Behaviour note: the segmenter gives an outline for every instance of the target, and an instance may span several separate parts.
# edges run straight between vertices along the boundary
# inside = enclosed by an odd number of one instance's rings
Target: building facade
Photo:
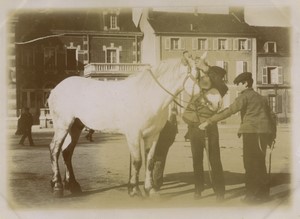
[[[244,20],[243,13],[235,13],[240,11],[233,7],[228,14],[200,14],[196,12],[192,13],[183,13],[161,12],[146,10],[142,16],[140,24],[140,28],[144,33],[144,38],[142,46],[142,54],[147,53],[147,56],[143,56],[144,61],[156,60],[154,64],[160,61],[170,58],[181,57],[185,50],[190,51],[193,57],[200,56],[207,51],[207,60],[209,65],[216,65],[223,68],[228,72],[224,79],[230,89],[224,98],[223,108],[228,107],[237,96],[237,92],[233,83],[234,78],[239,74],[246,71],[251,71],[256,82],[256,67],[257,63],[256,42],[256,32]],[[239,115],[235,115],[225,121],[229,123],[235,123],[239,121]],[[180,97],[182,101],[183,106],[189,98],[187,94],[183,93]],[[256,86],[254,81],[254,87]]]
[[[290,122],[291,118],[291,68],[290,41],[290,28],[286,27],[255,27],[258,33],[257,54],[257,87],[259,92],[264,96],[268,98],[269,104],[278,117],[278,121],[282,123],[286,123]]]
[[[160,61],[172,58],[179,58],[186,49],[195,57],[207,52],[207,60],[210,65],[216,65],[224,68],[228,72],[224,79],[229,89],[224,98],[223,108],[227,107],[238,95],[232,82],[239,73],[247,71],[252,72],[254,81],[254,88],[269,99],[269,103],[277,114],[280,122],[290,122],[290,106],[291,102],[290,75],[289,28],[254,27],[247,24],[244,19],[243,8],[230,8],[228,14],[207,14],[194,12],[188,13],[182,13],[155,11],[151,9],[144,9],[135,14],[132,9],[122,8],[105,8],[96,10],[64,11],[59,10],[29,11],[21,11],[11,16],[9,30],[10,43],[8,47],[9,60],[9,92],[8,117],[15,128],[21,107],[29,107],[34,117],[34,122],[42,127],[49,127],[51,120],[47,106],[47,98],[51,90],[62,80],[71,76],[79,76],[91,78],[98,80],[121,80],[133,73],[139,72],[147,65],[156,66]],[[239,115],[235,115],[222,122],[229,123],[236,123],[240,121]],[[189,97],[184,93],[179,97],[183,106]]]
[[[15,15],[19,21],[16,24],[16,100],[16,112],[18,117],[22,107],[29,107],[33,115],[35,124],[39,124],[43,127],[47,126],[46,119],[50,120],[47,105],[47,99],[51,90],[61,81],[66,78],[72,76],[80,76],[94,78],[100,80],[117,80],[122,79],[139,70],[141,66],[140,62],[141,58],[140,48],[141,40],[143,35],[133,23],[131,9],[104,9],[96,11],[85,11],[71,12],[63,11],[21,12]]]

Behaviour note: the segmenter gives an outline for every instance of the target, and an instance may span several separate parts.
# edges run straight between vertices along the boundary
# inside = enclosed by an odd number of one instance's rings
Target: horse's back
[[[125,120],[128,109],[124,109],[124,107],[128,106],[128,101],[136,99],[126,98],[130,89],[127,85],[125,81],[112,81],[110,82],[100,81],[78,77],[69,77],[56,86],[51,92],[49,99],[49,107],[52,114],[58,117],[62,120],[70,121],[75,118],[79,118],[83,123],[89,127],[97,130],[108,129],[119,129],[120,123]]]

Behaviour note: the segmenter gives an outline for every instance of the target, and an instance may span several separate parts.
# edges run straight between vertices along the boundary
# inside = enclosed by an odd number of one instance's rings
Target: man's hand
[[[200,123],[199,128],[201,130],[205,130],[208,125],[208,124],[209,123],[205,122],[201,124]]]

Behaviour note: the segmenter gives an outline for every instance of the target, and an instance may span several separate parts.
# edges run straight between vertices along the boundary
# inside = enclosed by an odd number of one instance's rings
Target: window
[[[242,51],[251,50],[251,43],[252,43],[251,39],[247,38],[236,38],[238,39],[233,39],[233,50],[237,50]]]
[[[274,66],[268,66],[263,68],[262,77],[262,84],[283,84],[283,74],[282,67]]]
[[[166,38],[165,41],[165,49],[170,50],[168,49],[175,50],[181,50],[185,48],[185,43],[184,39],[178,37],[174,38],[176,37],[172,38]]]
[[[67,69],[70,70],[76,70],[77,63],[76,58],[76,49],[67,49]]]
[[[208,40],[205,38],[192,38],[192,49],[195,50],[207,50],[208,48]]]
[[[56,52],[55,48],[45,48],[44,51],[44,66],[47,68],[54,68],[56,65]]]
[[[247,48],[247,40],[245,39],[239,39],[238,44],[238,49],[241,50],[246,50]]]
[[[21,59],[21,65],[24,66],[28,66],[26,67],[34,65],[34,53],[32,49],[24,49],[21,54],[22,54]]]
[[[276,42],[266,42],[264,45],[264,49],[265,53],[276,53],[277,51],[277,47]]]
[[[227,48],[227,40],[225,39],[218,39],[218,50],[226,50]]]
[[[118,30],[120,29],[118,25],[118,19],[119,14],[118,10],[111,10],[108,12],[109,11],[104,11],[103,13],[104,29],[105,30]]]
[[[226,73],[223,79],[226,83],[228,80],[228,62],[224,61],[217,61],[216,64],[218,66],[224,69],[225,69]]]
[[[269,105],[273,112],[276,113],[282,113],[282,96],[280,95],[269,95]]]
[[[107,53],[107,57],[106,62],[109,63],[117,63],[117,53],[116,49],[107,49],[106,51]]]
[[[117,15],[110,15],[110,29],[117,29],[118,28],[117,23]]]
[[[236,75],[238,75],[244,72],[248,72],[248,62],[246,61],[237,61],[236,70]]]
[[[206,50],[207,48],[207,39],[199,38],[198,41],[198,49],[201,50]]]
[[[171,49],[174,50],[179,49],[179,38],[171,38]]]

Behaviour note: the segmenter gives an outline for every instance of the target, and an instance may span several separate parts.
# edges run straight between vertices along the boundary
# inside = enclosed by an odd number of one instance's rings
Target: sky
[[[245,20],[248,24],[258,26],[291,26],[291,8],[288,6],[273,6],[269,5],[257,6],[254,5],[250,6],[245,6]],[[203,6],[197,7],[198,13],[211,13],[226,14],[230,11],[228,6],[217,6],[211,5],[213,6]],[[187,12],[193,12],[195,8],[191,7],[158,7],[153,10],[162,11],[166,11]]]

